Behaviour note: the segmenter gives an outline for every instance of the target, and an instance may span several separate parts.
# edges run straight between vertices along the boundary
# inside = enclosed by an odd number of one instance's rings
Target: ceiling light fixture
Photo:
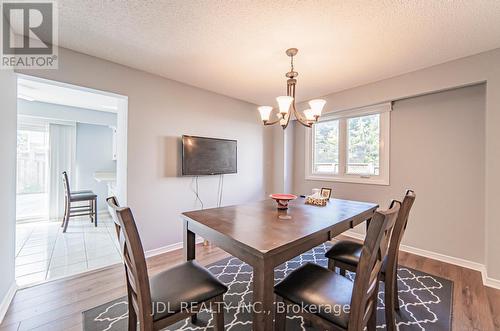
[[[317,122],[321,114],[326,101],[322,99],[316,99],[309,101],[310,109],[304,110],[302,114],[296,110],[295,99],[295,88],[296,86],[298,73],[294,69],[293,57],[297,54],[298,50],[297,48],[291,48],[286,50],[286,54],[291,58],[291,67],[290,71],[286,73],[287,81],[287,95],[277,97],[278,108],[277,119],[273,121],[270,121],[270,117],[274,107],[268,106],[262,106],[258,107],[259,112],[264,125],[272,125],[279,123],[284,130],[288,125],[291,117],[291,113],[293,113],[298,122],[307,127],[310,127]]]

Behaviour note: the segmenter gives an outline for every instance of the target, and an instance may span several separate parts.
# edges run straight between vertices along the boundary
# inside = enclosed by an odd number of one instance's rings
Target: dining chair
[[[224,330],[223,294],[229,289],[196,261],[188,261],[169,269],[164,270],[153,276],[149,277],[143,248],[132,212],[129,207],[119,207],[115,197],[110,197],[106,199],[112,211],[116,230],[119,236],[126,276],[129,308],[128,331],[137,330],[137,322],[139,322],[139,330],[143,331],[160,330],[181,320],[191,317],[191,321],[196,321],[196,314],[203,308],[211,308],[216,331]]]
[[[374,331],[376,327],[376,313],[377,309],[379,277],[383,262],[387,254],[389,238],[400,208],[400,203],[396,201],[388,211],[376,211],[370,222],[357,269],[357,275],[353,281],[326,268],[312,263],[308,263],[291,272],[286,278],[275,286],[276,302],[275,331],[285,331],[286,315],[289,309],[323,330],[336,330],[359,331],[367,327],[368,331]]]
[[[90,190],[78,191],[71,191],[67,172],[65,170],[62,174],[62,179],[64,188],[65,198],[65,208],[62,225],[64,234],[67,230],[68,225],[70,217],[85,216],[89,216],[91,221],[97,228],[97,195]],[[80,204],[86,202],[89,204],[82,205]],[[77,206],[72,204],[77,203]]]
[[[114,223],[115,229],[115,233],[116,231],[118,241],[121,249],[121,254],[123,257],[125,245],[124,242],[124,237],[121,233],[121,228],[115,209],[120,207],[119,203],[116,197],[115,196],[111,196],[106,199],[108,205],[108,209]]]
[[[407,190],[403,199],[400,210],[391,235],[390,240],[388,254],[381,271],[381,280],[384,281],[385,287],[384,293],[385,311],[387,330],[392,331],[396,330],[395,319],[395,312],[400,309],[398,295],[397,272],[397,264],[400,244],[407,225],[410,211],[416,197],[415,191]],[[328,268],[334,272],[337,266],[343,276],[346,270],[356,272],[363,247],[363,244],[345,239],[334,244],[330,250],[324,255],[329,259]]]

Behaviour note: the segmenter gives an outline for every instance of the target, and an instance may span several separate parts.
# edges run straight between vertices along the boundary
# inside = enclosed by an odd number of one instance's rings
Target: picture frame
[[[330,188],[322,188],[320,193],[321,197],[330,199],[331,197],[332,189]]]

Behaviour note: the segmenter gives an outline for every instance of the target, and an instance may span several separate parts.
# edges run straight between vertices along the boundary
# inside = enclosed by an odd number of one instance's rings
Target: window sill
[[[315,175],[307,175],[304,180],[319,181],[327,181],[334,182],[353,183],[360,184],[375,185],[379,185],[386,186],[390,185],[388,178],[362,178],[354,176],[352,177],[338,177],[326,175],[313,174]]]

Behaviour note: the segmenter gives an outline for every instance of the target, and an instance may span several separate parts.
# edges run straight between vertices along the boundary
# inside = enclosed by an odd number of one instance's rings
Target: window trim
[[[392,110],[392,103],[386,103],[343,111],[326,114],[320,119],[320,122],[335,120],[339,120],[339,174],[313,173],[313,149],[312,145],[313,139],[314,129],[310,130],[306,133],[305,146],[305,180],[340,182],[379,185],[390,185],[390,113]],[[371,175],[346,174],[347,148],[347,119],[363,116],[380,114],[380,175]]]

